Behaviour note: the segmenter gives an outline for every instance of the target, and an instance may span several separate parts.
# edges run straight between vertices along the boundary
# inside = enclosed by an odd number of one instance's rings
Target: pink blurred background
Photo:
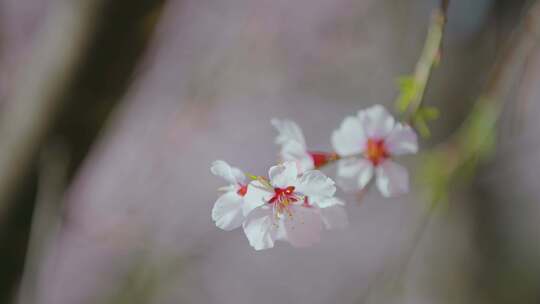
[[[411,72],[421,49],[430,15],[438,1],[352,0],[323,1],[173,0],[166,2],[155,32],[119,105],[115,108],[67,190],[59,215],[45,216],[47,230],[33,229],[29,238],[42,240],[37,251],[26,254],[31,257],[13,294],[12,303],[72,304],[77,303],[415,303],[535,303],[540,297],[540,257],[538,183],[538,123],[536,119],[540,63],[535,55],[528,64],[527,78],[515,84],[502,116],[498,151],[470,186],[455,189],[449,205],[432,217],[399,283],[395,276],[414,244],[415,231],[421,223],[426,206],[421,181],[415,181],[413,193],[394,199],[383,199],[372,189],[363,195],[339,193],[346,199],[350,225],[346,230],[325,232],[319,245],[304,250],[280,243],[272,250],[255,252],[241,231],[225,232],[215,227],[209,215],[222,181],[209,173],[211,161],[221,158],[251,173],[262,174],[278,160],[270,118],[291,118],[303,127],[309,146],[319,150],[331,150],[330,135],[344,117],[377,102],[392,109],[397,77]],[[464,118],[486,79],[498,50],[519,18],[524,1],[458,0],[451,2],[443,60],[429,87],[426,102],[441,108],[442,116],[434,125],[434,137],[421,143],[426,150],[445,140]],[[45,0],[1,0],[0,5],[0,96],[2,104],[9,103],[17,74],[38,47],[44,24],[63,1]],[[404,161],[414,174],[422,158],[408,157]],[[518,100],[526,107],[515,129]],[[334,175],[334,166],[324,172]]]

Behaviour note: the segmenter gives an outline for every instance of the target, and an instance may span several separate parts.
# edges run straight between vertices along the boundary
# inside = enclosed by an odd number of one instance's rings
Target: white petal
[[[395,123],[394,119],[383,106],[379,105],[375,105],[365,110],[359,111],[358,116],[361,121],[362,125],[365,130],[365,134],[370,138],[383,139],[387,137],[390,133],[393,128]]]
[[[246,177],[244,173],[239,169],[235,167],[231,167],[232,173],[235,179],[237,184],[242,184],[243,186],[246,182]]]
[[[242,203],[243,199],[235,192],[227,192],[220,196],[216,202],[212,210],[212,218],[218,228],[229,231],[240,227],[244,218],[242,211]]]
[[[229,164],[222,160],[217,160],[212,163],[211,172],[215,175],[223,178],[231,184],[243,183],[245,178],[244,174],[238,168],[232,167]]]
[[[279,240],[286,241],[287,239],[286,231],[282,221],[281,219],[277,220],[275,220],[276,219],[274,215],[274,219],[277,226],[275,235],[274,240]]]
[[[287,240],[295,247],[306,247],[311,245],[320,241],[320,234],[322,225],[321,217],[318,208],[308,207],[303,207],[299,205],[291,206],[291,216],[285,215],[282,220],[286,234]]]
[[[358,154],[365,150],[366,139],[365,132],[359,119],[355,117],[350,116],[345,118],[341,125],[339,129],[335,130],[332,135],[332,144],[336,152],[341,156],[348,156]]]
[[[306,144],[305,145],[305,140],[301,129],[295,122],[288,120],[282,120],[274,118],[271,122],[278,132],[278,135],[275,140],[275,143],[281,145],[291,141],[295,141],[305,148]]]
[[[252,210],[265,204],[270,200],[273,195],[273,193],[268,189],[259,181],[251,181],[248,186],[246,194],[243,199],[244,200],[242,208],[244,216],[247,216]]]
[[[358,189],[362,189],[368,184],[371,179],[373,175],[373,165],[369,160],[362,158],[359,159],[348,159],[340,160],[338,164],[338,169],[337,173],[339,185],[346,190]]]
[[[360,171],[358,176],[357,183],[359,189],[363,189],[369,182],[372,178],[374,169],[372,164],[369,160],[365,159],[360,159],[359,162]]]
[[[299,173],[309,170],[314,168],[314,163],[312,158],[305,148],[305,147],[295,141],[289,141],[282,146],[281,153],[281,157],[283,161],[294,161],[297,165]]]
[[[331,197],[329,198],[323,198],[316,200],[314,204],[320,208],[326,208],[336,206],[344,206],[345,204],[345,202],[335,197]]]
[[[330,207],[320,209],[321,217],[325,228],[329,230],[334,229],[341,229],[345,228],[348,224],[348,218],[344,207],[339,205],[335,205]]]
[[[294,186],[297,181],[298,172],[297,165],[293,162],[284,162],[284,163],[270,168],[269,173],[270,182],[274,187],[279,188],[285,188],[289,186]]]
[[[311,200],[312,197],[320,197],[324,198],[331,197],[335,194],[336,189],[334,181],[328,177],[320,171],[316,170],[311,170],[304,173],[300,178],[297,185],[296,191],[308,196]]]
[[[389,135],[385,140],[385,145],[391,155],[413,154],[418,152],[418,142],[416,133],[410,126],[397,123]]]
[[[256,250],[261,250],[271,248],[274,246],[274,242],[276,238],[278,225],[275,221],[275,218],[270,208],[261,207],[256,209],[248,216],[243,224],[243,230],[251,246]]]
[[[391,197],[406,193],[409,191],[409,179],[407,170],[402,166],[390,160],[386,160],[377,167],[376,172],[376,183],[379,190],[383,196],[387,197]]]

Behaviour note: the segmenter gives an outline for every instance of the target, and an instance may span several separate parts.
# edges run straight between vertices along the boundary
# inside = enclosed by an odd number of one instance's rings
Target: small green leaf
[[[401,113],[405,113],[413,99],[416,95],[418,90],[418,86],[413,76],[403,76],[398,79],[397,84],[398,82],[399,95],[396,102],[396,106],[397,110]]]
[[[413,119],[413,123],[415,128],[420,134],[423,138],[429,138],[431,135],[431,133],[427,124],[426,121],[422,115],[416,115]]]
[[[425,106],[420,109],[423,117],[427,120],[434,120],[438,119],[440,115],[440,110],[439,112],[438,108],[431,106]]]
[[[246,172],[246,176],[252,180],[258,180],[259,178],[258,176],[247,173]]]

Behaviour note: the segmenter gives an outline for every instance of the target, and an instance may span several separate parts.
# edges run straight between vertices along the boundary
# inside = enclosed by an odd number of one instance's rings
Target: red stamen
[[[337,159],[337,155],[335,153],[317,152],[308,152],[308,153],[311,157],[312,158],[314,163],[314,167],[317,168],[321,167],[325,165],[330,161]]]
[[[239,184],[240,188],[237,190],[237,194],[242,197],[246,195],[247,191],[247,185],[245,185]]]
[[[289,201],[294,202],[298,201],[298,200],[294,195],[295,186],[290,186],[286,188],[274,188],[275,193],[273,197],[267,202],[270,204],[274,204],[272,203],[278,202],[284,199],[288,199]]]
[[[384,142],[384,140],[368,139],[367,144],[367,146],[365,152],[365,157],[371,161],[374,166],[376,166],[389,157],[389,155],[386,149]]]

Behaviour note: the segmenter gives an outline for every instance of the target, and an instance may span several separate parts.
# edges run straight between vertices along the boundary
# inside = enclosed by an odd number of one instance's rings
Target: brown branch
[[[447,16],[448,9],[450,2],[450,0],[442,0],[441,3],[440,8],[441,6],[441,11],[442,11],[444,16]]]

